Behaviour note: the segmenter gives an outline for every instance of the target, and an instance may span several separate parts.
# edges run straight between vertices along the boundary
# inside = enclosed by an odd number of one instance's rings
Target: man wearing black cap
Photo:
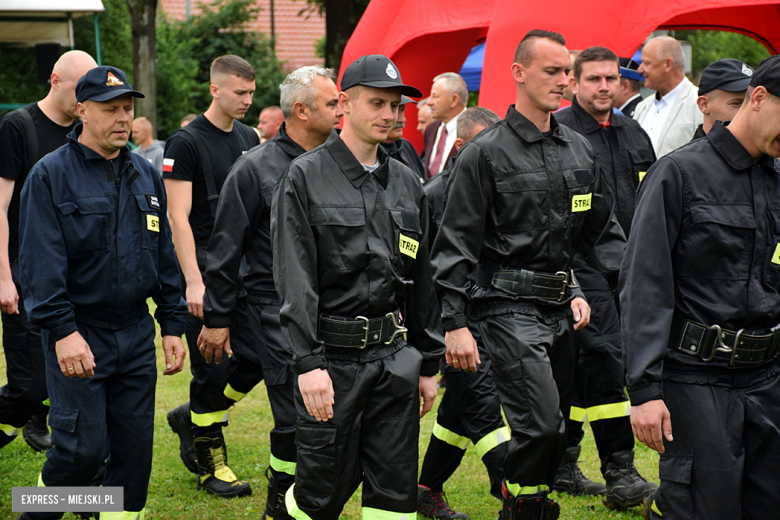
[[[780,342],[780,179],[772,158],[780,156],[780,61],[777,56],[765,60],[753,75],[743,104],[728,126],[716,121],[707,135],[657,160],[640,186],[637,208],[621,272],[621,323],[627,363],[627,386],[632,405],[631,420],[636,439],[661,453],[659,466],[660,488],[648,511],[649,518],[699,518],[703,519],[776,518],[780,503],[780,447],[780,367],[775,360]]]
[[[641,95],[641,87],[644,82],[644,76],[638,72],[639,64],[630,58],[619,58],[620,68],[620,79],[618,92],[615,98],[614,106],[620,110],[626,117],[633,117],[636,107],[643,99]]]
[[[608,280],[615,283],[626,240],[613,212],[614,200],[586,139],[557,121],[552,112],[559,108],[571,63],[563,35],[550,31],[534,30],[527,33],[516,49],[512,72],[516,87],[516,103],[510,107],[504,120],[482,132],[459,151],[451,176],[441,227],[433,246],[436,288],[441,299],[449,367],[475,371],[479,362],[478,348],[468,328],[468,313],[475,313],[482,338],[490,356],[498,394],[512,434],[504,464],[503,520],[558,518],[559,506],[547,497],[566,446],[566,427],[573,383],[575,351],[573,329],[580,329],[589,323],[590,310],[571,273],[571,262],[577,251]],[[476,270],[475,283],[470,278]]]
[[[126,147],[134,114],[133,99],[144,95],[132,89],[123,71],[105,66],[91,69],[77,83],[78,114],[83,122],[68,135],[68,143],[36,163],[21,193],[20,259],[22,287],[30,322],[42,328],[51,410],[49,420],[54,448],[49,450],[39,481],[40,486],[88,486],[102,460],[107,441],[111,449],[103,485],[124,487],[124,513],[104,512],[100,518],[111,520],[143,517],[151,468],[153,442],[154,390],[157,377],[154,340],[156,330],[146,302],[151,296],[157,304],[155,316],[160,325],[167,375],[181,371],[185,353],[181,339],[186,308],[179,285],[179,273],[168,223],[166,198],[162,180],[154,167]],[[63,513],[23,513],[21,519],[59,519]]]
[[[405,106],[409,103],[414,103],[414,100],[406,96],[402,96],[401,103],[399,106],[398,116],[395,124],[388,137],[380,146],[386,150],[391,157],[399,161],[416,173],[421,180],[425,177],[424,165],[412,144],[402,136],[405,126],[407,120],[405,116]]]
[[[692,140],[704,137],[712,127],[715,121],[729,122],[736,114],[743,103],[747,89],[754,71],[750,66],[736,59],[722,59],[711,64],[703,71],[699,84],[697,104],[703,115],[703,122],[697,129]]]
[[[356,59],[343,74],[339,101],[344,123],[341,134],[332,133],[325,144],[293,160],[275,188],[272,206],[272,228],[274,281],[281,300],[281,328],[295,359],[298,457],[295,482],[286,495],[287,512],[295,519],[335,520],[362,480],[364,520],[415,518],[416,513],[419,418],[430,410],[436,394],[435,374],[444,351],[428,252],[428,207],[422,187],[414,174],[380,147],[395,124],[402,94],[419,97],[419,90],[403,84],[398,68],[385,56],[373,55]]]

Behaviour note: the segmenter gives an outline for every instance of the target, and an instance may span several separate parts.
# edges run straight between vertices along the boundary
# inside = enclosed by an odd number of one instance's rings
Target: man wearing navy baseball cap
[[[644,83],[644,76],[638,72],[639,64],[631,58],[625,58],[621,57],[619,60],[620,65],[619,70],[620,78],[618,95],[616,95],[614,107],[619,109],[621,113],[627,117],[632,117],[637,106],[643,99],[641,95],[641,88]]]
[[[342,133],[333,132],[325,144],[293,160],[275,187],[272,208],[272,229],[274,278],[281,304],[281,327],[294,358],[298,458],[295,483],[286,493],[286,509],[294,519],[336,520],[358,485],[363,481],[363,520],[416,518],[419,417],[430,411],[436,395],[435,376],[444,347],[428,249],[428,205],[418,176],[378,145],[387,139],[396,122],[402,95],[421,97],[418,89],[404,84],[394,63],[383,55],[360,57],[344,71],[338,100],[344,114]]]
[[[153,166],[126,146],[134,114],[133,99],[144,95],[132,88],[122,70],[105,66],[92,69],[76,83],[77,110],[82,122],[69,134],[67,143],[35,164],[21,193],[20,258],[22,289],[30,322],[41,328],[51,409],[49,420],[54,448],[49,451],[39,479],[39,486],[89,486],[106,451],[110,451],[103,487],[124,487],[124,503],[101,507],[103,520],[143,518],[152,461],[155,382],[157,378],[154,341],[156,328],[145,301],[151,296],[157,304],[155,315],[161,329],[167,376],[181,371],[185,353],[181,338],[187,309],[181,294],[179,272],[166,213],[167,207],[163,181]],[[19,519],[58,519],[63,512],[23,512]]]
[[[735,518],[776,518],[780,502],[780,458],[776,457],[780,428],[780,370],[776,361],[780,342],[780,234],[778,230],[780,179],[773,158],[780,156],[780,61],[777,56],[764,61],[752,76],[743,103],[728,126],[717,120],[706,135],[658,159],[639,187],[637,206],[621,270],[620,291],[621,319],[633,432],[639,441],[662,454],[659,463],[661,486],[645,513],[649,519],[672,518],[730,519]]]
[[[753,68],[739,60],[733,59],[722,59],[711,64],[704,69],[699,84],[697,104],[703,115],[703,122],[694,134],[692,140],[703,137],[708,133],[715,121],[729,122],[736,114],[743,103],[746,92],[754,72]]]

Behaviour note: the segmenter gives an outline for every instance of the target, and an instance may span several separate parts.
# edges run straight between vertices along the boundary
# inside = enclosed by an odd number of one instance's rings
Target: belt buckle
[[[565,299],[567,290],[570,287],[575,287],[573,288],[579,287],[575,284],[569,285],[569,272],[563,271],[559,271],[554,274],[563,276],[563,283],[561,291],[559,296],[557,300],[559,302]]]
[[[364,325],[363,329],[365,333],[363,340],[362,345],[354,348],[361,349],[365,349],[367,346],[369,338],[369,319],[363,316],[357,316],[356,319],[364,321]]]
[[[737,347],[741,339],[742,334],[744,333],[744,329],[740,329],[736,334],[733,348],[728,346],[724,342],[724,341],[722,328],[718,325],[714,325],[709,328],[716,332],[716,339],[715,344],[711,353],[708,357],[703,360],[710,363],[718,352],[727,354],[731,354],[731,357],[729,366],[734,366],[735,361],[737,358]]]
[[[394,331],[392,335],[388,341],[384,342],[386,345],[390,345],[395,339],[397,335],[405,333],[409,330],[408,329],[399,324],[394,312],[390,312],[385,316],[391,318],[394,327]]]

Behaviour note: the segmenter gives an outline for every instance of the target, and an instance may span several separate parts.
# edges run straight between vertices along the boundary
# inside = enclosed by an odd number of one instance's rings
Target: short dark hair
[[[628,81],[629,83],[631,92],[636,94],[641,92],[641,85],[640,81],[622,76],[621,75],[620,81]]]
[[[594,46],[586,49],[575,59],[574,66],[574,77],[579,81],[582,71],[583,64],[589,62],[599,62],[610,61],[615,62],[618,72],[619,72],[620,63],[617,55],[612,51],[604,47]]]
[[[216,75],[224,74],[233,75],[246,80],[255,80],[256,74],[254,69],[249,62],[238,56],[234,55],[224,55],[213,60],[210,70],[210,76],[212,84]]]
[[[474,130],[476,126],[483,126],[486,128],[500,122],[500,117],[489,109],[482,107],[469,107],[457,118],[456,131],[456,136],[466,142],[471,141],[475,136]]]
[[[514,59],[514,63],[519,63],[525,66],[529,66],[533,60],[532,44],[535,39],[548,39],[565,47],[566,41],[563,35],[556,32],[536,29],[528,31],[517,47]]]

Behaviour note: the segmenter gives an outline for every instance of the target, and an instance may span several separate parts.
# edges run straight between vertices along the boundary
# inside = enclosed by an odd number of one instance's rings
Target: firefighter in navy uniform
[[[418,499],[418,514],[428,517],[448,520],[469,519],[468,515],[453,510],[445,499],[443,488],[445,483],[459,467],[468,444],[472,443],[488,472],[490,483],[490,493],[501,501],[501,484],[503,480],[503,464],[510,433],[503,420],[497,393],[491,373],[490,364],[479,334],[475,320],[470,320],[469,327],[477,342],[483,361],[476,372],[467,372],[444,365],[441,372],[447,377],[447,386],[438,410],[436,422],[423,461],[419,480]],[[441,224],[444,207],[445,189],[456,158],[452,158],[442,172],[425,182],[424,190],[429,202],[429,242],[431,246]],[[484,129],[499,122],[500,118],[490,110],[482,107],[472,107],[466,109],[458,118],[456,127],[457,137],[453,145],[457,151]]]
[[[629,402],[624,390],[625,374],[620,338],[620,325],[615,291],[605,276],[591,266],[580,254],[575,254],[572,267],[591,308],[591,323],[575,333],[578,357],[568,435],[568,448],[555,480],[554,489],[576,495],[605,494],[607,507],[625,508],[638,505],[656,489],[656,485],[645,481],[634,466],[634,439],[629,416]],[[650,138],[636,121],[613,113],[612,107],[619,84],[619,60],[613,52],[603,47],[592,47],[583,51],[575,60],[572,89],[575,93],[571,106],[556,113],[557,121],[584,136],[592,146],[604,180],[614,194],[616,217],[627,235],[635,208],[635,194],[640,181],[655,160],[655,156]],[[601,471],[608,485],[593,482],[585,477],[577,464],[585,419],[591,426],[601,462]]]
[[[394,126],[402,94],[420,97],[419,91],[402,83],[397,67],[383,55],[359,57],[343,73],[339,103],[344,113],[342,134],[332,133],[325,144],[293,160],[275,188],[272,209],[272,227],[274,279],[281,303],[281,326],[295,361],[298,459],[294,484],[286,494],[286,506],[290,516],[299,520],[335,520],[362,480],[363,520],[398,520],[416,517],[419,417],[431,409],[436,393],[435,373],[444,350],[428,251],[428,208],[422,185],[410,170],[378,147]]]
[[[433,246],[436,288],[441,298],[448,366],[474,371],[479,361],[477,346],[467,328],[470,311],[477,316],[480,333],[492,363],[493,377],[512,434],[504,464],[503,519],[512,520],[521,518],[558,519],[559,506],[546,496],[566,447],[566,429],[573,379],[575,354],[573,328],[581,328],[589,322],[589,308],[580,291],[572,288],[571,261],[578,251],[603,274],[616,280],[626,238],[614,215],[612,195],[604,181],[587,140],[561,124],[551,114],[560,104],[571,63],[562,34],[536,30],[528,32],[517,48],[512,69],[517,86],[516,104],[510,107],[505,120],[484,131],[460,150],[450,180],[442,224]],[[476,283],[469,280],[476,269]]]
[[[219,359],[224,351],[231,353],[230,400],[240,401],[263,377],[275,423],[270,435],[271,460],[267,473],[269,482],[266,508],[263,518],[281,518],[284,494],[294,481],[296,458],[295,433],[296,411],[294,403],[292,356],[282,335],[279,319],[279,303],[274,284],[270,230],[271,197],[276,182],[293,159],[323,143],[340,122],[341,112],[338,106],[338,92],[329,69],[309,65],[292,72],[281,85],[280,102],[285,119],[276,136],[237,159],[222,189],[213,233],[208,245],[205,275],[204,327],[199,338],[199,348],[207,360],[214,355]]]
[[[407,139],[403,138],[403,133],[405,126],[407,120],[405,116],[405,108],[408,103],[414,103],[414,100],[406,96],[402,96],[401,104],[399,108],[398,118],[393,129],[389,134],[388,137],[380,146],[386,150],[390,156],[405,165],[418,175],[421,181],[425,176],[423,163],[412,144]]]
[[[705,137],[716,121],[720,121],[726,123],[732,120],[744,102],[745,95],[754,71],[750,66],[736,59],[721,59],[707,66],[700,77],[697,104],[703,115],[703,123],[699,125],[691,140]]]
[[[122,70],[106,66],[91,69],[77,83],[78,114],[83,123],[70,132],[67,144],[40,160],[30,173],[21,194],[20,259],[22,287],[30,322],[41,327],[46,357],[46,375],[51,404],[49,420],[54,448],[48,451],[39,482],[40,486],[88,486],[103,460],[106,443],[111,447],[103,485],[124,487],[124,512],[102,512],[102,520],[143,519],[152,462],[154,419],[154,397],[157,374],[154,339],[155,327],[146,302],[151,296],[158,305],[154,316],[160,324],[167,376],[181,370],[185,353],[181,338],[187,309],[181,293],[179,271],[166,215],[167,205],[163,182],[154,167],[126,147],[134,114],[132,98],[144,95],[133,90]],[[63,513],[23,513],[20,518],[38,520],[60,518]]]
[[[648,173],[639,190],[637,207],[621,272],[620,297],[632,425],[637,439],[661,453],[659,463],[660,489],[646,511],[650,518],[709,520],[777,518],[780,500],[780,368],[776,361],[780,336],[780,177],[772,158],[780,156],[780,59],[776,56],[763,61],[752,77],[744,103],[728,127],[717,121],[706,135],[659,159]]]

